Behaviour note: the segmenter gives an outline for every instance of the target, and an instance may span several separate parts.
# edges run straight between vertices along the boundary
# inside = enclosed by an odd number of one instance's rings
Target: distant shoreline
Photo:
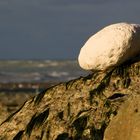
[[[47,88],[59,83],[60,82],[46,82],[38,83],[32,82],[34,83],[30,82],[17,82],[19,83],[15,82],[10,82],[8,83],[0,83],[0,92],[10,93],[25,92],[23,93],[28,92],[26,93],[30,92],[34,93],[39,92],[46,89]]]

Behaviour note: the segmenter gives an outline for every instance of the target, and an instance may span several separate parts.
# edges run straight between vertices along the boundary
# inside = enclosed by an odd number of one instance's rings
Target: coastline
[[[0,92],[11,93],[24,92],[28,92],[26,93],[31,92],[35,92],[43,90],[56,84],[60,82],[35,82],[37,83],[33,82],[10,82],[8,83],[0,83]]]

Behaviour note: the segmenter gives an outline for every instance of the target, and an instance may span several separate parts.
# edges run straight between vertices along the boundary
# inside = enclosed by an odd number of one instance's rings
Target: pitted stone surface
[[[118,24],[113,24],[106,27],[101,30],[94,35],[89,38],[89,39],[82,48],[81,47],[80,53],[78,58],[79,64],[83,69],[88,70],[105,70],[111,67],[117,66],[130,59],[132,59],[136,57],[136,56],[140,54],[140,25],[136,24],[120,23],[116,23]]]

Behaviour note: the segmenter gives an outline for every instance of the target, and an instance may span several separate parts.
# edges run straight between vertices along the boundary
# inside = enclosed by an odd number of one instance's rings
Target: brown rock
[[[65,83],[61,83],[57,85],[47,89],[36,96],[29,100],[19,109],[14,113],[9,116],[0,126],[0,139],[5,140],[29,140],[36,140],[40,139],[45,140],[102,140],[104,136],[104,132],[109,123],[112,119],[117,113],[118,109],[128,97],[135,93],[135,94],[139,94],[140,77],[139,70],[140,66],[140,62],[131,65],[127,64],[123,65],[119,67],[114,68],[113,70],[109,70],[105,72],[96,72],[86,77],[82,77]]]
[[[109,125],[105,131],[105,135],[104,140],[140,140],[140,94],[133,94],[133,95],[129,97],[127,101],[123,104],[122,105],[118,112],[118,116],[117,114],[112,121],[111,121]]]
[[[36,94],[34,93],[25,93],[19,92],[17,93],[13,92],[15,93],[0,92],[0,124],[12,113],[14,113],[19,107],[23,105],[24,102],[28,100],[26,99],[28,99],[34,96]]]
[[[7,107],[6,109],[4,104],[0,102],[0,123],[7,118],[8,114],[7,109],[6,111]]]

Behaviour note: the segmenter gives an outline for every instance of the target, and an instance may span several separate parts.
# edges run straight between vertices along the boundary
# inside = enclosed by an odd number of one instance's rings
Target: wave
[[[26,61],[13,60],[11,61],[0,61],[0,82],[47,82],[51,81],[52,82],[59,81],[63,81],[70,80],[77,77],[87,74],[88,73],[79,68],[78,63],[74,60],[75,61],[71,60],[46,60],[40,61],[42,60],[35,61],[30,60]]]
[[[47,74],[50,76],[55,77],[68,76],[70,74],[67,72],[61,72],[53,71]]]

